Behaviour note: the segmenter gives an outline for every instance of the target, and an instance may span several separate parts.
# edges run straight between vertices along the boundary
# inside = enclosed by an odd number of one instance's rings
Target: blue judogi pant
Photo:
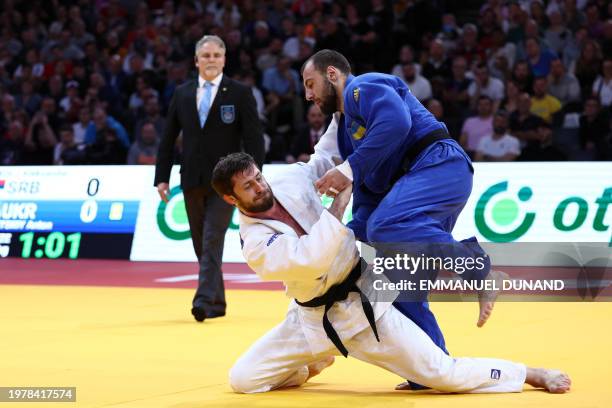
[[[460,242],[454,239],[451,232],[470,195],[472,188],[473,170],[469,159],[459,145],[453,140],[443,140],[430,146],[416,158],[409,171],[398,180],[386,194],[374,194],[362,186],[354,194],[353,219],[349,225],[356,235],[375,247],[383,246],[387,243],[414,243],[423,244],[435,252],[436,245],[427,246],[427,243],[443,245],[442,253],[429,253],[430,256],[463,256],[467,257],[486,256],[474,238]],[[448,354],[443,335],[427,301],[416,301],[408,302],[396,301],[394,306],[421,328],[443,350]],[[461,276],[465,279],[482,279],[488,272],[488,263],[486,269],[467,271]],[[422,387],[417,384],[411,383],[414,390]]]

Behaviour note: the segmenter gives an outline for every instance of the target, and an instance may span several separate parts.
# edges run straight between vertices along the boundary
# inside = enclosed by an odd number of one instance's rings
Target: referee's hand
[[[157,185],[158,194],[163,202],[167,203],[168,201],[169,187],[169,183],[162,182]]]

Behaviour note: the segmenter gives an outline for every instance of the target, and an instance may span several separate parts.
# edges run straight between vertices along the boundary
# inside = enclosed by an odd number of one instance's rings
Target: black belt
[[[428,147],[438,141],[446,139],[452,139],[444,127],[430,132],[411,146],[406,153],[402,161],[400,168],[392,178],[392,186],[400,178],[407,173],[416,157]]]
[[[380,341],[378,335],[374,317],[373,309],[369,301],[356,284],[357,281],[361,275],[361,263],[361,259],[343,282],[331,286],[325,294],[305,302],[300,302],[296,300],[297,304],[303,307],[314,307],[325,306],[323,321],[323,327],[327,336],[345,358],[349,352],[344,346],[328,318],[327,313],[334,303],[345,300],[351,292],[358,292],[360,296],[364,313],[373,331],[377,341]]]

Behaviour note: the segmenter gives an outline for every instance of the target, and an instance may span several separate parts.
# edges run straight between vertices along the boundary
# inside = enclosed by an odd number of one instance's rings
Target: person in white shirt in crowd
[[[603,75],[599,75],[594,82],[592,87],[593,95],[599,98],[602,107],[610,107],[612,103],[612,56],[607,56],[602,63],[602,71]]]
[[[495,115],[493,121],[493,133],[485,136],[479,142],[475,155],[475,161],[515,161],[519,156],[521,151],[520,142],[518,139],[507,133],[508,127],[508,116],[506,112],[502,111],[498,111]]]
[[[409,45],[405,45],[400,48],[398,56],[398,63],[394,65],[390,73],[404,80],[403,66],[408,63],[413,63],[415,67],[417,74],[421,74],[421,68],[420,64],[415,61],[415,57],[413,48]]]
[[[430,82],[426,78],[421,75],[417,73],[416,67],[414,63],[408,63],[403,65],[402,70],[404,82],[407,84],[412,94],[421,102],[426,100],[432,97],[432,88]]]
[[[79,144],[83,144],[85,140],[85,135],[88,127],[91,121],[91,113],[88,107],[84,107],[79,110],[79,120],[72,125],[73,127],[74,137],[75,143]]]
[[[471,101],[471,105],[474,109],[478,103],[481,96],[488,96],[493,102],[493,111],[497,111],[499,105],[504,98],[504,83],[500,80],[489,75],[489,69],[485,63],[480,63],[476,66],[474,80],[470,85],[467,91]]]

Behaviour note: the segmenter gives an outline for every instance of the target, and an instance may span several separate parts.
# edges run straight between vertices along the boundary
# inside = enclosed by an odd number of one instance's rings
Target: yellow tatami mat
[[[569,373],[573,381],[572,392],[564,395],[552,395],[526,387],[523,394],[473,395],[438,395],[429,393],[397,392],[392,389],[401,379],[378,368],[350,359],[337,358],[336,363],[305,387],[256,395],[238,395],[231,392],[227,382],[227,373],[233,362],[251,343],[283,318],[288,301],[280,291],[228,291],[228,317],[196,324],[189,313],[192,291],[185,289],[155,289],[88,287],[26,286],[0,286],[0,386],[77,386],[77,403],[46,403],[42,406],[117,407],[163,407],[182,408],[205,407],[406,407],[561,407],[610,408],[612,403],[612,303],[499,303],[491,319],[483,329],[475,328],[477,305],[473,303],[437,303],[432,305],[446,336],[449,349],[453,355],[498,357],[524,362],[529,365],[561,368]],[[0,403],[0,408],[6,406],[41,406],[37,403]]]

